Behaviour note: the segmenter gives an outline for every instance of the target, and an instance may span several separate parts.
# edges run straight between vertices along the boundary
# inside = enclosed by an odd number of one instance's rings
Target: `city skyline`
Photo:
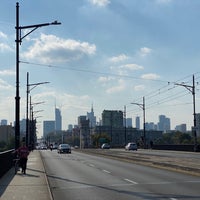
[[[189,130],[193,123],[193,99],[191,91],[177,84],[185,84],[192,87],[192,78],[194,74],[195,82],[196,114],[200,112],[199,72],[200,58],[199,36],[200,32],[199,22],[200,14],[198,9],[200,5],[200,1],[176,0],[154,0],[150,1],[142,0],[128,0],[124,1],[118,0],[83,0],[69,1],[61,0],[57,3],[45,0],[41,1],[27,2],[19,0],[20,26],[52,22],[56,20],[62,24],[58,26],[41,27],[26,37],[20,46],[20,119],[24,118],[26,111],[26,75],[28,71],[30,84],[46,81],[51,83],[38,86],[30,92],[32,102],[46,102],[41,105],[34,106],[34,111],[43,110],[37,124],[39,135],[42,135],[42,121],[54,119],[54,109],[55,101],[62,114],[63,129],[67,129],[67,124],[77,124],[77,117],[88,112],[93,103],[97,122],[101,116],[102,110],[123,110],[126,105],[126,118],[140,116],[142,119],[143,113],[141,107],[131,103],[141,104],[144,96],[145,100],[146,121],[155,122],[162,112],[171,119],[171,126],[174,127],[179,124],[186,123]],[[0,111],[2,119],[7,119],[9,124],[15,121],[15,91],[16,87],[15,72],[16,54],[15,50],[16,2],[10,0],[2,2],[0,9],[0,56],[1,60],[0,69]],[[26,35],[28,30],[24,30],[21,35]]]

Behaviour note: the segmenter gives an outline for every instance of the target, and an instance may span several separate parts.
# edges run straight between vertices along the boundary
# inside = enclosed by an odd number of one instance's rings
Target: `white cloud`
[[[114,78],[109,76],[110,77],[101,76],[103,77],[99,77],[98,81],[103,83],[108,82],[111,80],[115,79]]]
[[[90,0],[88,1],[94,5],[101,6],[99,7],[104,7],[108,5],[109,3],[110,5],[110,1],[108,0]]]
[[[136,64],[131,63],[133,64],[129,64],[121,65],[120,68],[123,69],[136,70],[140,70],[144,69],[144,67]]]
[[[79,60],[81,58],[85,56],[89,56],[95,54],[96,50],[96,46],[94,44],[90,44],[87,42],[82,42],[70,39],[65,40],[65,39],[60,38],[53,35],[49,35],[41,34],[40,38],[36,40],[35,41],[34,45],[29,48],[28,51],[25,52],[21,55],[27,59],[36,59],[44,63],[59,62],[63,62],[75,60]]]
[[[118,81],[118,85],[108,88],[106,91],[107,94],[111,94],[120,92],[124,90],[125,88],[125,84],[123,80],[121,79],[119,80]]]
[[[152,49],[151,49],[147,47],[144,47],[140,48],[139,54],[143,57],[147,56],[148,55],[152,52]]]
[[[13,51],[13,49],[8,45],[4,43],[0,43],[0,51],[3,52]]]
[[[145,86],[143,85],[138,85],[134,87],[135,92],[136,91],[140,91],[145,89]]]
[[[10,85],[5,81],[1,79],[0,80],[0,90],[4,90],[9,91],[7,90],[14,88]]]
[[[0,72],[0,76],[10,76],[15,75],[15,71],[13,70],[1,70]]]
[[[151,73],[147,74],[145,74],[140,77],[144,79],[155,80],[160,78],[160,76],[159,75]]]
[[[128,59],[128,57],[124,54],[120,54],[120,55],[113,57],[112,56],[109,60],[114,63],[120,62]]]
[[[7,39],[7,35],[4,33],[0,31],[0,38]]]

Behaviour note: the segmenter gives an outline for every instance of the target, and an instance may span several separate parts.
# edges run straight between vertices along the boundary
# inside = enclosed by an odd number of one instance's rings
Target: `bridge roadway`
[[[51,193],[49,187],[43,162],[41,156],[40,151],[36,150],[30,153],[27,168],[27,174],[23,175],[20,171],[17,175],[14,175],[14,169],[9,170],[0,180],[0,199],[5,200],[10,200],[19,199],[23,200],[27,199],[32,200],[47,200],[52,199]],[[84,150],[75,150],[77,151],[90,154],[99,154],[99,155],[136,163],[144,165],[149,165],[154,167],[165,168],[172,170],[176,170],[187,173],[193,174],[200,177],[200,153],[179,152],[165,151],[143,150],[139,150],[136,152],[127,152],[123,150],[119,149],[112,150],[90,149]]]
[[[195,175],[200,176],[200,152],[193,152],[175,151],[171,151],[144,149],[140,149],[137,151],[126,151],[123,149],[107,149],[109,150],[103,149],[105,150],[99,149],[85,149],[81,150],[78,150],[85,153],[92,154],[98,154],[102,156],[111,157],[114,159],[119,159],[130,162],[149,166],[167,169],[175,171],[178,171]]]

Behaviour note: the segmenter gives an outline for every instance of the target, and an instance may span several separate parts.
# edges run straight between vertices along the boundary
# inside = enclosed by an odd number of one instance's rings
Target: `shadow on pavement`
[[[14,177],[15,176],[14,169],[15,168],[11,168],[2,178],[1,176],[0,183],[0,198],[4,192]]]

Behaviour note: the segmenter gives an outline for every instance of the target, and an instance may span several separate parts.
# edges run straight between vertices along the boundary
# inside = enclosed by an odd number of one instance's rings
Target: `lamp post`
[[[35,137],[36,123],[36,117],[34,121],[33,114],[36,113],[41,112],[44,110],[33,111],[33,105],[36,105],[44,103],[45,102],[41,102],[31,103],[31,95],[30,97],[30,123],[29,130],[28,130],[30,134],[28,136],[28,146],[32,148],[34,147],[35,142],[34,137],[35,139],[34,135]]]
[[[28,109],[29,111],[28,107],[29,103],[28,98],[29,100],[29,94],[31,90],[32,90],[39,85],[50,83],[51,82],[41,82],[37,83],[29,84],[29,74],[27,71],[27,100],[26,104],[27,102],[26,107],[26,146],[28,146],[29,142],[29,119],[28,114],[29,116]],[[32,87],[32,88],[29,87],[33,86]]]
[[[15,39],[16,45],[16,88],[15,107],[15,148],[16,150],[19,146],[20,140],[20,105],[19,86],[19,45],[21,45],[23,39],[31,33],[37,29],[44,26],[54,25],[58,25],[62,24],[56,21],[55,21],[51,23],[46,23],[33,25],[25,26],[19,26],[19,4],[17,1],[16,6],[16,28],[15,26],[16,32],[16,41]],[[23,36],[21,34],[21,30],[23,30],[24,29],[31,29],[28,33]]]
[[[133,104],[137,105],[142,108],[143,112],[143,134],[144,144],[144,148],[146,148],[146,134],[145,119],[145,97],[143,97],[143,103],[142,104],[138,103],[130,103]]]
[[[193,118],[194,125],[193,129],[194,135],[194,152],[198,151],[197,150],[197,128],[196,119],[196,115],[195,104],[196,106],[195,99],[195,78],[193,74],[193,85],[179,84],[174,84],[176,85],[185,87],[187,89],[192,93],[193,97],[193,114],[194,120]]]

